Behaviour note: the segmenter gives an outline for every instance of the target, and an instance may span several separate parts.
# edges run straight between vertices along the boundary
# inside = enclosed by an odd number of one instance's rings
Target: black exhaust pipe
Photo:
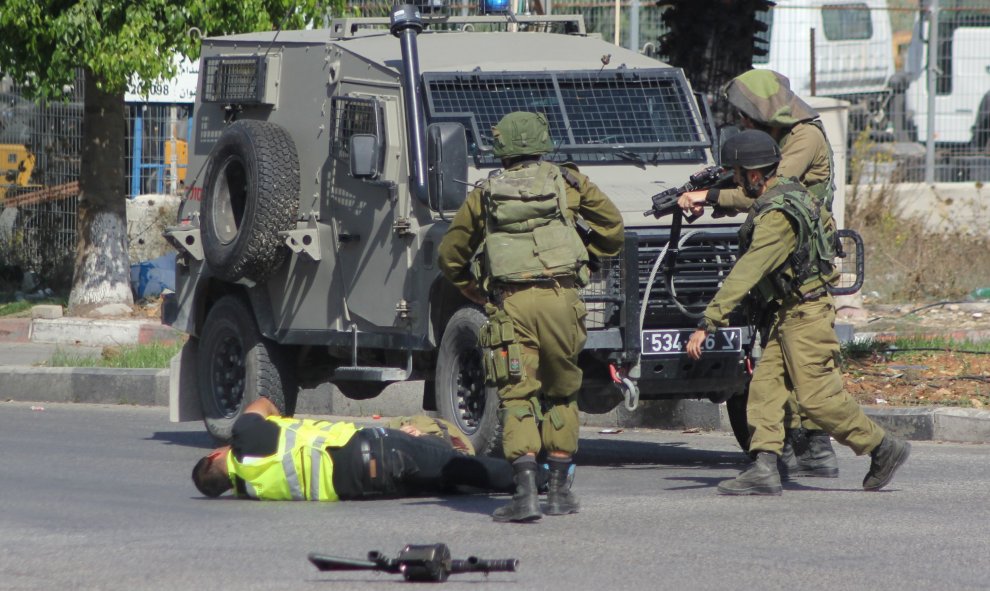
[[[390,33],[400,39],[401,44],[403,71],[403,84],[407,131],[413,164],[412,185],[413,194],[424,204],[429,204],[429,196],[427,176],[427,162],[425,140],[425,117],[421,100],[417,36],[423,29],[423,22],[420,12],[412,4],[396,5],[390,14]]]

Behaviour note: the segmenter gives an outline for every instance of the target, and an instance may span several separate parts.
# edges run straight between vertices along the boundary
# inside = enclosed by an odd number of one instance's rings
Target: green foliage
[[[30,309],[36,303],[25,300],[15,301],[7,303],[0,303],[0,317],[3,317],[19,315]]]
[[[174,75],[176,66],[172,58],[176,51],[191,58],[198,57],[200,38],[191,32],[195,27],[203,35],[218,35],[285,28],[300,28],[311,22],[322,24],[322,19],[332,13],[341,14],[346,0],[163,0],[4,0],[0,14],[0,70],[20,82],[28,83],[30,92],[41,98],[57,98],[63,96],[63,88],[75,82],[75,70],[81,67],[95,76],[101,89],[108,93],[123,92],[136,75],[143,83]]]
[[[46,365],[50,367],[101,367],[135,369],[145,368],[160,369],[169,367],[170,360],[179,352],[184,344],[183,339],[176,342],[166,343],[157,342],[148,344],[114,347],[105,347],[100,357],[73,354],[57,348]]]
[[[990,342],[978,342],[960,341],[944,337],[919,337],[906,336],[897,338],[892,341],[869,339],[851,341],[843,344],[841,348],[841,353],[844,360],[891,360],[897,355],[925,351],[982,355],[990,354]]]

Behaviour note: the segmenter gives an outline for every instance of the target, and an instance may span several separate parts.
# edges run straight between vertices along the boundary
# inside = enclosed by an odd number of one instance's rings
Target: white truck
[[[753,57],[753,67],[778,71],[790,79],[792,91],[802,96],[817,95],[847,100],[851,103],[849,132],[851,137],[863,130],[872,119],[874,129],[884,124],[886,107],[890,92],[888,83],[894,72],[894,62],[891,27],[886,0],[779,0],[768,11],[756,13],[769,29],[763,36],[766,43],[757,42],[757,48],[766,51],[766,55]],[[814,37],[814,59],[812,59],[812,29]]]
[[[950,10],[940,10],[938,16],[936,93],[934,99],[934,141],[942,147],[984,152],[990,149],[990,40],[990,0],[953,2]],[[905,96],[908,119],[913,125],[914,139],[920,142],[928,141],[929,83],[926,71],[931,30],[928,19],[919,18],[916,22],[904,72],[912,79]],[[963,10],[961,4],[971,5],[972,10]]]

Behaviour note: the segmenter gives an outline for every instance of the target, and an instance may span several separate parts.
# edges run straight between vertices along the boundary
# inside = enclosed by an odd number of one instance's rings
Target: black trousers
[[[346,445],[332,452],[334,464],[333,485],[339,497],[344,500],[425,495],[457,492],[459,486],[497,492],[514,492],[513,472],[510,464],[505,460],[486,457],[466,456],[457,452],[446,442],[431,436],[413,436],[398,430],[382,428],[365,428],[358,431]]]

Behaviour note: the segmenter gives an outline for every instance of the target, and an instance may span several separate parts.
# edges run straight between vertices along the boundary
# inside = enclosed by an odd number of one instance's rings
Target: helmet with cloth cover
[[[790,127],[802,121],[810,121],[820,116],[815,110],[792,91],[787,77],[771,70],[755,69],[743,73],[726,83],[722,90],[723,95],[729,103],[741,113],[756,123],[770,127]]]
[[[517,111],[505,115],[493,128],[493,155],[500,158],[508,158],[520,156],[545,154],[553,150],[553,146],[549,132],[549,125],[546,116],[540,113]]]

